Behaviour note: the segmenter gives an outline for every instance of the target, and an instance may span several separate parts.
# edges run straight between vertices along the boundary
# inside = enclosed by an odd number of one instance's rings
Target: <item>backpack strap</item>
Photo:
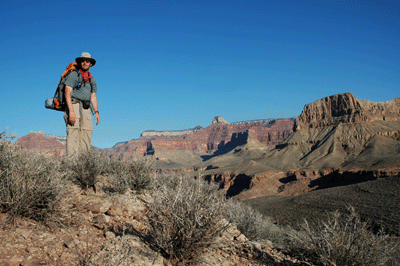
[[[74,87],[74,89],[77,88],[79,89],[80,88],[82,84],[81,79],[82,76],[79,70],[80,69],[75,69],[76,73],[77,71],[78,76],[78,80]],[[92,82],[92,78],[90,78],[89,81],[91,87],[93,87]]]
[[[81,84],[80,80],[82,76],[79,70],[80,69],[75,69],[76,73],[77,71],[78,76],[78,80],[74,87],[74,89],[76,88],[80,88],[82,83]],[[95,114],[94,111],[93,107],[90,104],[91,113],[94,115]],[[91,87],[93,87],[92,82],[92,78],[90,78],[89,81]],[[82,109],[82,105],[81,101],[77,100],[77,99],[75,100],[79,101],[80,105],[80,109]]]
[[[78,80],[75,84],[74,88],[72,89],[78,88],[78,90],[81,86],[81,74],[79,70],[80,69],[76,69],[73,71],[76,71],[78,76]]]

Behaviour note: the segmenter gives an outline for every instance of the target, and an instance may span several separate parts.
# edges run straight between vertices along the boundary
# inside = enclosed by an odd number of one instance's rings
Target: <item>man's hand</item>
[[[65,96],[66,102],[68,109],[69,113],[68,115],[70,124],[73,125],[76,123],[76,115],[75,115],[73,106],[71,97],[72,91],[73,89],[70,87],[66,85],[65,88]]]
[[[98,106],[97,98],[95,93],[91,93],[91,102],[93,109],[95,113],[95,118],[96,124],[97,126],[100,122],[99,112],[97,111],[99,111]]]
[[[70,112],[69,115],[69,122],[72,124],[70,125],[74,125],[76,122],[76,116],[74,112]]]
[[[98,114],[98,112],[95,113],[95,118],[96,124],[97,126],[100,122],[99,112]]]

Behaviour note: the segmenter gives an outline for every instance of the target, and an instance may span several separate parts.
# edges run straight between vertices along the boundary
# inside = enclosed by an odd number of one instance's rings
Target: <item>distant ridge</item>
[[[252,120],[235,123],[229,123],[221,117],[215,116],[208,128],[203,128],[199,126],[194,128],[180,131],[147,131],[143,132],[140,138],[121,143],[105,151],[113,158],[122,158],[125,160],[132,157],[139,158],[148,155],[155,156],[158,160],[158,165],[161,167],[167,166],[169,168],[179,167],[190,168],[221,150],[225,149],[228,146],[232,146],[232,134],[246,131],[252,128],[254,137],[258,141],[267,147],[275,145],[287,137],[292,132],[294,123],[293,119],[272,119]]]
[[[170,138],[177,137],[182,137],[196,133],[199,130],[204,128],[200,125],[193,128],[182,130],[161,130],[163,131],[149,130],[143,131],[140,136],[143,138],[166,137]],[[213,118],[212,124],[216,124],[237,125],[247,125],[256,123],[267,124],[273,122],[271,121],[280,120],[282,119],[276,119],[272,118],[266,119],[248,120],[235,122],[228,122],[220,116],[217,116]],[[290,118],[293,122],[296,118]]]
[[[160,131],[152,130],[148,130],[141,133],[141,137],[143,138],[162,137],[183,137],[187,135],[193,134],[203,128],[200,126],[196,126],[195,128],[182,130],[171,130],[173,131],[167,130]]]

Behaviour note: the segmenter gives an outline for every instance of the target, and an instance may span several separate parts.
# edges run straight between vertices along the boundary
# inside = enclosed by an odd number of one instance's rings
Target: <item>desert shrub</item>
[[[147,265],[155,265],[150,263],[150,261],[155,260],[152,255],[145,252],[139,247],[137,247],[137,243],[133,240],[131,236],[125,235],[121,235],[105,241],[100,251],[97,252],[89,257],[85,258],[83,265],[116,266]],[[149,263],[145,265],[146,260],[142,260],[145,256]]]
[[[99,149],[91,149],[90,152],[91,156],[92,156],[96,166],[99,175],[108,174],[110,171],[111,160],[110,158],[105,152]]]
[[[64,189],[63,174],[59,170],[59,166],[56,161],[50,160],[46,160],[43,156],[37,155],[29,155],[20,148],[8,142],[0,141],[0,212],[9,212],[12,219],[18,216],[31,218],[40,221],[47,221],[51,216],[57,212],[61,200],[64,194]]]
[[[231,223],[237,225],[238,230],[242,232],[249,240],[270,240],[274,242],[281,242],[284,237],[279,228],[275,225],[266,217],[265,217],[260,213],[252,208],[252,207],[240,202],[234,202],[230,200],[225,206],[225,213],[227,214],[228,220]]]
[[[119,174],[123,172],[125,172],[126,164],[124,161],[114,159],[110,159],[108,166],[107,173],[108,174]]]
[[[84,189],[93,188],[94,190],[98,180],[98,175],[107,171],[108,164],[108,160],[106,156],[103,152],[96,150],[92,149],[88,151],[81,152],[76,160],[67,162],[67,166],[70,171],[73,182],[74,181]]]
[[[0,142],[13,141],[13,139],[17,136],[14,134],[9,133],[8,129],[6,127],[6,130],[2,132],[0,132]]]
[[[154,171],[154,166],[155,162],[153,158],[147,156],[137,160],[132,159],[126,162],[116,161],[112,161],[112,172],[110,175],[110,179],[113,190],[119,193],[123,194],[129,189],[137,191],[141,191],[149,187],[152,179],[151,176]]]
[[[211,184],[199,179],[194,179],[172,174],[168,175],[163,174],[156,177],[153,186],[153,190],[150,191],[146,215],[149,227],[149,234],[164,256],[176,265],[181,264],[185,265],[194,261],[199,253],[207,246],[211,244],[217,235],[219,235],[226,225],[226,221],[224,222],[224,209],[225,199],[218,191],[218,186]]]
[[[151,157],[147,156],[137,160],[132,160],[127,162],[127,169],[128,177],[129,177],[128,181],[130,188],[135,190],[138,191],[148,188],[149,185],[151,181],[151,175],[154,169],[155,160]]]
[[[370,224],[361,220],[359,216],[355,211],[353,207],[349,207],[347,213],[343,214],[337,211],[328,217],[327,221],[317,221],[313,227],[306,220],[299,231],[292,231],[290,235],[291,245],[292,252],[301,253],[309,258],[313,258],[324,265],[386,265],[393,257],[398,249],[396,245],[389,237],[382,232],[375,234],[371,231]]]
[[[118,174],[113,174],[109,175],[109,177],[111,185],[112,192],[115,192],[120,194],[124,194],[129,188],[130,187],[129,182],[129,174],[128,174],[125,172],[121,172]]]

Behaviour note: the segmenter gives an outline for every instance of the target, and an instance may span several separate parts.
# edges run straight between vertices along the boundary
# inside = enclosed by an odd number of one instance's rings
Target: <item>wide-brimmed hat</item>
[[[81,60],[82,60],[86,59],[90,61],[93,67],[96,63],[96,60],[92,58],[90,54],[86,52],[83,52],[80,57],[79,57],[75,59],[78,64]]]

